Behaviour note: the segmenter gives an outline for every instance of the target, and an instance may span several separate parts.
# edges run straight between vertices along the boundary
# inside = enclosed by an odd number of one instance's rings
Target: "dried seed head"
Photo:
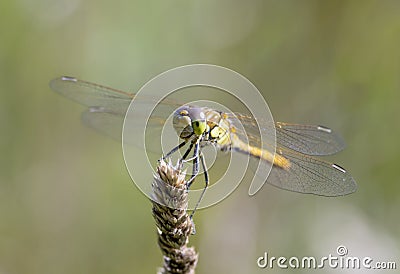
[[[188,193],[185,178],[186,173],[182,171],[179,163],[174,167],[171,162],[159,161],[152,185],[153,191],[152,195],[153,205],[153,216],[156,223],[158,234],[158,244],[164,256],[164,263],[162,268],[160,268],[158,273],[193,273],[197,262],[198,256],[194,249],[186,246],[194,229],[190,216],[187,212],[188,200]]]

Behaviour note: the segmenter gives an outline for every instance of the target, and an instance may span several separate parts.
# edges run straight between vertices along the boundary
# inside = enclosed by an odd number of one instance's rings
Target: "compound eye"
[[[205,121],[201,121],[195,120],[197,121],[193,121],[192,124],[193,131],[196,135],[200,136],[201,135],[205,132],[207,125]]]

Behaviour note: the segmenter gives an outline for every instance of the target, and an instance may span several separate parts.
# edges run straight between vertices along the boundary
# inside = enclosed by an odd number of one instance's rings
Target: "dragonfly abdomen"
[[[291,164],[290,160],[281,155],[278,151],[274,154],[267,150],[258,148],[245,143],[238,138],[236,134],[232,134],[232,147],[237,151],[243,153],[248,154],[254,157],[273,163],[274,166],[284,169],[289,169],[291,165]]]

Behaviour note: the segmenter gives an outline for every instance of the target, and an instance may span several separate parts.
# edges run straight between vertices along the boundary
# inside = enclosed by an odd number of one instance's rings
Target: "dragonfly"
[[[168,114],[173,113],[173,126],[182,142],[163,157],[168,157],[187,144],[189,145],[181,160],[193,162],[193,171],[188,183],[189,188],[197,176],[201,164],[204,171],[206,184],[201,197],[207,188],[209,180],[202,150],[204,146],[213,145],[223,151],[232,151],[248,155],[252,158],[271,164],[272,168],[267,181],[271,185],[290,191],[323,196],[342,196],[355,192],[357,188],[355,180],[346,170],[337,164],[324,161],[320,156],[332,155],[344,149],[345,144],[342,138],[331,129],[325,126],[296,124],[277,122],[271,127],[263,127],[259,128],[256,119],[250,115],[241,113],[229,113],[207,107],[184,105],[168,98],[160,103],[161,112]],[[81,116],[84,124],[112,137],[121,140],[123,121],[128,108],[135,94],[93,83],[72,77],[62,76],[51,81],[50,86],[54,91],[87,107]],[[262,142],[261,133],[270,136],[273,129],[276,133],[276,146],[267,143],[271,150],[266,149]],[[155,116],[149,120],[148,126],[161,127],[165,122],[166,118]],[[143,106],[152,102],[151,98],[143,99]],[[237,121],[241,123],[242,129],[236,126]],[[135,131],[135,124],[131,124],[131,129]],[[192,151],[194,156],[187,159]]]

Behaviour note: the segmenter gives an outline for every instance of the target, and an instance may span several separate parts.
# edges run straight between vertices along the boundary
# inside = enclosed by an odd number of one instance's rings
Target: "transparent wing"
[[[289,160],[290,165],[286,168],[279,167],[274,165],[267,180],[269,184],[291,191],[305,193],[310,193],[323,196],[339,196],[348,194],[354,192],[357,187],[355,182],[349,173],[339,166],[316,158],[308,155],[326,155],[334,153],[343,148],[343,141],[329,129],[321,126],[298,125],[275,122],[277,143],[276,146],[276,153]],[[245,133],[237,129],[235,134],[237,134],[243,142],[244,138],[239,136],[246,135],[251,145],[261,149],[261,143],[260,134],[266,134],[269,137],[274,127],[266,123],[260,123],[261,129],[260,133],[254,119],[249,116],[235,113],[236,116],[244,126]],[[256,167],[259,158],[254,157],[252,167]],[[273,144],[265,144],[272,148]],[[267,142],[270,138],[266,138]]]
[[[318,156],[334,154],[342,150],[345,146],[343,139],[332,130],[324,126],[312,125],[289,124],[289,123],[276,122],[274,126],[268,123],[259,122],[261,126],[260,130],[258,129],[257,124],[252,116],[235,113],[236,116],[244,126],[250,142],[252,144],[260,146],[260,140],[259,135],[264,133],[264,136],[270,136],[275,126],[276,134],[276,140],[277,146],[289,148],[295,151],[309,155],[314,155]]]
[[[54,79],[50,83],[50,87],[55,91],[70,99],[89,107],[82,115],[82,119],[84,124],[98,131],[119,141],[121,140],[122,131],[122,127],[125,115],[131,101],[135,97],[135,93],[128,93],[123,91],[70,77],[65,76]],[[149,128],[163,126],[167,116],[181,105],[171,100],[164,100],[156,106],[155,115],[150,118],[148,125]],[[154,100],[145,97],[139,102],[138,107],[143,108],[143,112],[153,108],[155,104]],[[134,122],[126,126],[126,130],[138,130]],[[138,121],[146,118],[144,117],[138,117]]]
[[[92,107],[82,113],[82,120],[85,125],[96,130],[97,131],[102,134],[110,137],[119,142],[122,140],[122,131],[125,114],[124,112],[115,112],[105,109],[101,107]],[[149,120],[148,126],[146,130],[147,134],[152,137],[148,144],[149,151],[158,152],[160,151],[159,147],[160,139],[159,141],[160,131],[163,126],[165,122],[165,118],[156,116],[152,116]],[[125,136],[133,136],[128,132],[133,132],[138,130],[137,124],[133,120],[133,123],[126,123],[124,129],[128,134]],[[137,140],[124,139],[124,143],[132,145],[137,145]],[[146,119],[143,116],[142,119]]]
[[[52,80],[50,83],[50,88],[66,97],[86,106],[90,107],[94,106],[99,107],[101,106],[110,110],[116,111],[116,109],[120,110],[127,109],[131,101],[135,95],[130,93],[107,87],[70,77],[64,76]]]
[[[336,153],[342,150],[346,146],[342,138],[327,127],[315,125],[308,125],[292,124],[277,122],[275,126],[277,142],[280,146],[286,147],[296,151],[310,155],[328,155]]]
[[[122,130],[125,113],[112,112],[101,107],[92,107],[82,113],[82,120],[85,125],[89,127],[94,129],[100,133],[110,137],[117,141],[122,141]]]
[[[289,149],[281,148],[277,148],[277,153],[278,153],[290,161],[290,167],[285,169],[274,166],[267,180],[268,183],[277,187],[295,192],[308,193],[324,196],[337,196],[346,195],[355,192],[357,188],[357,185],[351,175],[344,169],[338,165],[323,161],[319,159],[296,152]]]
[[[263,121],[259,121],[259,127],[256,121],[253,117],[243,114],[239,113],[225,113],[224,115],[229,122],[231,126],[230,130],[235,135],[243,142],[258,148],[262,148],[261,135],[262,133],[265,141],[269,143],[263,145],[269,147],[273,148],[274,136],[274,126],[273,122]]]

